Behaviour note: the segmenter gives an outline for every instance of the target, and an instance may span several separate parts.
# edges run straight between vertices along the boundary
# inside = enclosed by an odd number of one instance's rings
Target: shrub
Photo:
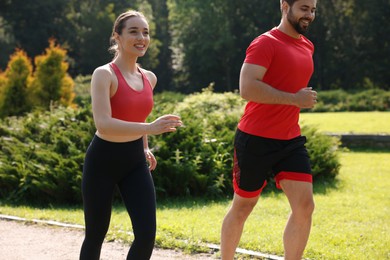
[[[28,88],[31,81],[32,73],[32,66],[31,62],[24,51],[20,50],[16,50],[16,51],[11,57],[6,70],[4,74],[2,74],[2,82],[3,88],[1,91],[1,115],[3,116],[21,115],[26,112],[30,111],[31,107],[29,96],[29,90]]]
[[[184,98],[182,102],[175,103],[171,101],[169,106],[159,103],[159,97],[156,98],[156,103],[160,108],[159,115],[166,113],[174,113],[181,116],[185,126],[174,133],[150,137],[151,145],[155,151],[155,155],[158,161],[158,166],[155,171],[154,176],[157,192],[161,197],[182,196],[190,195],[195,196],[217,197],[231,194],[232,190],[231,178],[233,153],[233,140],[238,121],[243,111],[244,102],[237,94],[231,93],[219,94],[206,90],[201,93],[192,94]],[[320,133],[316,129],[304,127],[301,132],[308,137],[307,147],[311,158],[314,178],[316,180],[320,178],[330,180],[335,178],[338,173],[340,167],[337,156],[338,140]]]
[[[172,101],[163,104],[159,104],[160,96],[156,95],[156,106],[161,108],[154,112],[156,116],[167,113],[173,113],[181,116],[184,126],[174,133],[165,134],[161,136],[154,136],[150,137],[152,147],[156,150],[155,155],[158,161],[158,166],[154,175],[157,192],[162,196],[180,196],[187,195],[215,197],[230,191],[231,186],[230,181],[233,148],[232,143],[237,120],[242,112],[243,101],[235,93],[216,94],[207,89],[202,92],[186,96],[181,103]],[[162,100],[170,100],[165,93]]]
[[[60,105],[67,106],[72,104],[74,97],[74,91],[73,93],[74,84],[73,80],[67,73],[69,65],[65,60],[66,58],[66,50],[55,44],[55,40],[51,39],[49,41],[49,47],[45,49],[45,54],[35,57],[35,63],[36,69],[34,73],[34,80],[32,86],[36,95],[35,105],[41,106],[47,109],[52,102],[59,102]]]
[[[351,92],[347,92],[343,90],[339,90],[323,91],[318,93],[318,102],[315,107],[311,110],[305,110],[305,112],[330,112],[353,111],[390,111],[390,91],[386,91],[381,89],[370,89],[368,90]]]
[[[0,198],[16,201],[25,201],[45,203],[50,202],[72,203],[81,201],[80,187],[83,162],[85,152],[94,131],[90,108],[75,110],[68,108],[57,108],[50,111],[29,113],[24,118],[9,117],[3,120],[0,125],[0,132],[1,136],[0,143]]]
[[[156,136],[150,136],[150,145],[158,161],[158,165],[153,175],[159,197],[201,196],[205,198],[214,198],[232,195],[232,185],[231,181],[234,133],[245,103],[236,93],[214,93],[209,88],[200,93],[185,96],[181,94],[167,92],[155,95],[155,107],[150,120],[167,113],[179,114],[185,124],[175,132]],[[58,107],[45,112],[36,111],[23,117],[8,117],[0,122],[0,198],[16,201],[24,201],[44,203],[54,202],[63,203],[81,203],[81,179],[84,156],[95,130],[91,112],[91,105],[87,104],[77,109]],[[318,133],[315,129],[303,127],[303,132],[308,138],[307,146],[312,162],[314,178],[332,180],[337,176],[340,167],[337,156],[338,140]]]

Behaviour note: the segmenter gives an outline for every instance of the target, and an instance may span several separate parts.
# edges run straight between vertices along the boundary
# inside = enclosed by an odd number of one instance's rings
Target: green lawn
[[[385,133],[390,134],[390,112],[334,112],[332,113],[301,113],[300,117],[300,121],[302,125],[312,125],[316,127],[323,132],[344,133]]]
[[[386,152],[342,152],[341,157],[342,168],[337,183],[330,185],[315,185],[315,193],[316,209],[314,215],[312,232],[304,257],[312,259],[340,260],[363,259],[390,259],[390,188],[390,152]],[[157,245],[161,247],[180,248],[190,251],[199,249],[199,245],[205,242],[219,244],[219,238],[221,222],[230,204],[230,200],[215,202],[206,202],[194,200],[163,202],[159,200],[158,205],[158,222]],[[241,248],[282,255],[282,234],[289,211],[287,200],[282,193],[267,193],[261,198],[254,211],[247,221],[240,245]],[[29,218],[48,219],[79,224],[83,224],[82,210],[78,208],[58,208],[54,207],[42,209],[20,206],[8,206],[0,203],[0,213]],[[130,230],[129,219],[123,207],[114,207],[114,211],[108,239],[116,238],[127,240],[131,239],[119,230]]]

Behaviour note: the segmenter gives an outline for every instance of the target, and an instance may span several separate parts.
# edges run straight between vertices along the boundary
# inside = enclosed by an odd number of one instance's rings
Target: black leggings
[[[134,239],[127,256],[127,260],[131,259],[138,260],[150,259],[154,246],[156,230],[156,201],[154,185],[145,157],[142,138],[131,142],[119,143],[109,142],[95,136],[92,141],[86,153],[82,182],[82,192],[84,207],[85,227],[85,237],[80,254],[80,260],[99,260],[101,248],[110,223],[113,194],[116,186],[118,187],[132,223]]]

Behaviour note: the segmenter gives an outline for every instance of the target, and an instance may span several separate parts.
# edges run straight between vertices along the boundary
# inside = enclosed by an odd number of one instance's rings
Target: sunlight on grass
[[[330,112],[328,113],[301,113],[300,118],[300,123],[303,125],[308,125],[313,126],[317,128],[322,132],[345,133],[386,133],[390,134],[390,112]]]
[[[357,259],[390,259],[390,188],[390,152],[342,152],[341,157],[342,168],[338,181],[333,187],[315,187],[315,197],[316,207],[313,219],[313,226],[311,236],[304,257],[311,259],[344,260]],[[179,248],[188,252],[207,250],[201,245],[205,242],[219,244],[221,223],[230,205],[230,200],[215,202],[207,202],[198,199],[193,201],[183,200],[158,201],[158,208],[157,215],[158,227],[156,243],[159,247],[170,248]],[[288,202],[282,193],[269,192],[263,195],[247,221],[239,247],[252,250],[281,255],[283,254],[282,237],[284,226],[289,213]],[[43,209],[24,206],[10,206],[3,203],[0,206],[0,214],[7,214],[32,219],[44,219],[84,225],[81,207],[65,207],[57,208],[53,206]],[[108,240],[117,239],[127,241],[132,241],[132,235],[127,232],[131,230],[129,218],[123,206],[114,206]]]

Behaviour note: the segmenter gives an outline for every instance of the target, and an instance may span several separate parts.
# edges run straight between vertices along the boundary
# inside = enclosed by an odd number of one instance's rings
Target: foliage
[[[196,196],[219,197],[230,193],[232,189],[231,181],[233,142],[236,126],[243,109],[244,101],[236,94],[231,92],[222,94],[213,93],[210,88],[202,92],[186,96],[181,102],[171,102],[165,107],[159,103],[159,96],[156,97],[156,104],[159,108],[155,116],[168,113],[180,114],[185,126],[174,133],[149,137],[159,164],[154,175],[157,191],[160,196],[174,197],[181,196]],[[331,180],[335,178],[339,171],[340,167],[337,156],[338,140],[321,134],[314,128],[304,127],[301,132],[309,138],[307,145],[312,163],[314,178]]]
[[[315,112],[329,112],[352,111],[390,111],[390,91],[386,91],[381,89],[372,89],[357,91],[352,92],[339,89],[340,90],[322,91],[318,92],[318,102],[315,107],[310,111]]]
[[[214,82],[216,91],[231,91],[237,88],[239,72],[248,44],[262,31],[271,28],[275,21],[280,20],[278,2],[245,0],[240,2],[236,1],[217,0],[195,1],[168,0],[169,16],[173,37],[172,47],[174,67],[180,91],[190,93],[196,91]],[[265,11],[268,17],[264,19],[256,13],[254,9]],[[273,12],[264,10],[274,10]]]
[[[155,155],[159,163],[154,175],[158,194],[166,196],[200,195],[213,196],[219,196],[229,190],[229,175],[231,168],[232,141],[235,127],[241,108],[241,102],[234,93],[216,94],[206,89],[204,92],[187,96],[181,103],[169,103],[165,110],[159,108],[159,114],[166,113],[172,113],[180,115],[185,125],[174,133],[150,137],[151,145],[155,150]],[[170,104],[176,104],[174,108]],[[161,107],[162,103],[157,105]]]
[[[66,51],[56,44],[53,39],[49,41],[49,46],[46,50],[46,54],[35,57],[35,71],[33,71],[33,66],[25,51],[17,48],[15,52],[10,58],[7,69],[4,73],[0,73],[0,116],[4,117],[9,116],[19,116],[37,107],[48,109],[52,103],[57,103],[65,106],[69,106],[73,104],[73,100],[75,95],[73,91],[74,83],[72,78],[67,74],[68,64],[65,60],[66,58]]]
[[[171,113],[180,115],[184,123],[183,127],[172,133],[149,137],[151,146],[158,161],[158,166],[153,175],[158,195],[164,197],[201,196],[209,198],[223,197],[232,193],[231,181],[233,142],[237,122],[243,110],[244,102],[236,93],[215,93],[209,88],[200,93],[185,96],[178,93],[158,93],[155,98],[155,108],[150,120],[163,114]],[[9,117],[0,122],[0,192],[0,198],[7,198],[13,200],[34,200],[62,202],[77,202],[81,201],[80,190],[80,181],[85,151],[95,131],[89,102],[82,102],[77,110],[59,107],[46,112],[36,111],[23,117]],[[314,176],[333,181],[338,173],[339,167],[337,156],[337,141],[325,136],[310,128],[302,130],[309,138],[307,145],[313,165]]]
[[[232,91],[238,88],[239,71],[248,45],[255,37],[277,25],[280,19],[279,1],[244,0],[240,1],[224,0],[164,0],[131,1],[89,0],[59,0],[45,1],[31,0],[27,2],[20,0],[0,1],[0,44],[2,52],[0,56],[0,67],[5,68],[6,59],[16,46],[24,49],[31,58],[43,52],[49,37],[55,37],[69,52],[70,72],[72,76],[91,74],[93,69],[109,61],[111,57],[107,51],[114,17],[125,10],[138,9],[145,12],[150,22],[152,38],[151,46],[147,54],[141,61],[144,68],[152,69],[160,78],[162,90],[173,90],[188,93],[197,92],[214,81],[216,92]],[[390,27],[385,25],[389,16],[389,8],[381,8],[389,5],[389,0],[335,0],[331,1],[318,1],[316,19],[311,25],[307,36],[315,45],[314,61],[315,71],[310,85],[317,89],[326,90],[341,88],[350,89],[369,87],[366,82],[377,88],[389,90],[390,75],[387,71],[390,61],[389,35]],[[35,33],[26,33],[32,29]]]
[[[66,55],[66,50],[55,44],[55,39],[49,39],[49,47],[45,50],[45,54],[35,57],[35,64],[36,68],[34,74],[34,80],[32,84],[33,90],[37,97],[36,104],[47,109],[52,102],[59,101],[60,105],[68,106],[72,104],[74,97],[73,89],[74,85],[72,78],[67,73],[69,64],[65,61]]]
[[[90,108],[75,110],[68,108],[54,108],[50,111],[41,112],[37,111],[20,118],[12,117],[5,118],[0,125],[1,138],[0,143],[0,197],[15,201],[26,201],[43,203],[52,202],[59,202],[63,203],[80,202],[81,198],[80,189],[81,173],[85,152],[94,131]]]
[[[67,19],[69,20],[77,34],[74,35],[73,44],[77,44],[77,49],[72,48],[70,51],[72,60],[71,64],[77,68],[79,74],[91,74],[96,67],[105,64],[111,60],[111,56],[108,51],[110,42],[109,40],[112,30],[112,26],[115,20],[114,4],[103,5],[100,1],[81,1],[73,5],[69,4],[69,8],[71,9],[67,15]]]
[[[316,128],[307,126],[302,126],[302,134],[307,137],[307,141],[306,145],[310,158],[314,180],[317,180],[321,178],[331,180],[335,179],[339,173],[340,167],[341,167],[338,156],[338,148],[340,144],[339,139],[334,137],[330,137],[326,135],[320,133]]]
[[[31,102],[29,98],[29,86],[32,79],[32,70],[33,70],[31,62],[27,55],[23,50],[17,49],[11,57],[6,70],[4,74],[2,74],[2,79],[1,98],[1,107],[0,112],[1,116],[17,115],[21,115],[31,109]]]
[[[90,91],[90,85],[92,76],[90,75],[85,76],[79,75],[74,80],[75,88],[74,86],[75,94],[75,103],[79,105],[80,105],[84,102],[90,102],[90,96],[91,98]]]

